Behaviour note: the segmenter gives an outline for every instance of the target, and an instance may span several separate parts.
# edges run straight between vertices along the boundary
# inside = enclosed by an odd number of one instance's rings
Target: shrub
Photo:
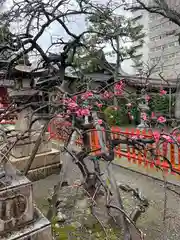
[[[128,124],[129,120],[127,113],[127,111],[125,105],[120,107],[117,110],[112,106],[107,107],[104,111],[105,116],[107,121],[110,126],[120,126]]]

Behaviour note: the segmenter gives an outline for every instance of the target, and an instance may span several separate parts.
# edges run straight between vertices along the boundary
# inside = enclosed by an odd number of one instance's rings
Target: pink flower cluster
[[[88,108],[84,108],[80,109],[80,108],[74,113],[76,113],[78,117],[89,116],[90,114],[90,110]]]
[[[74,100],[70,98],[65,98],[67,99],[63,99],[63,103],[66,107],[67,105],[69,110],[73,110],[77,109],[78,105]]]
[[[101,125],[103,121],[101,120],[103,119],[98,119],[98,124]]]
[[[123,81],[119,81],[121,82],[115,84],[114,88],[114,92],[116,96],[122,95],[123,91],[124,85]]]
[[[69,98],[65,99],[64,100],[64,105],[67,106],[67,114],[71,114],[74,113],[79,117],[88,116],[90,115],[90,111],[91,107],[89,106],[88,106],[85,108],[83,108],[79,107],[79,106],[73,99]]]
[[[166,118],[162,116],[161,116],[156,120],[160,123],[165,123],[166,122]]]
[[[113,97],[113,93],[111,92],[106,91],[102,94],[102,98],[105,99],[109,99]]]
[[[84,100],[86,100],[93,97],[93,93],[90,91],[88,91],[84,93],[81,95],[81,98]]]
[[[168,93],[166,92],[168,91],[166,91],[162,89],[160,89],[160,95],[162,96]]]
[[[100,108],[104,105],[101,103],[96,102],[96,106]]]
[[[173,143],[174,142],[172,138],[173,137],[171,137],[167,135],[162,135],[162,139],[163,138],[169,143]]]

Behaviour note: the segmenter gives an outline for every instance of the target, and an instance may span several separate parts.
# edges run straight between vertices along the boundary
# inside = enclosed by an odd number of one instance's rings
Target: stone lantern
[[[149,128],[148,124],[147,123],[143,118],[143,115],[145,112],[146,116],[149,110],[148,102],[147,97],[147,95],[145,89],[142,89],[141,92],[141,98],[142,102],[141,103],[140,102],[138,106],[140,110],[141,115],[140,116],[140,124],[136,127],[139,129],[145,129]]]
[[[10,145],[7,145],[5,140],[0,142],[0,150],[1,154],[0,159],[1,166],[0,167],[0,239],[3,240],[9,239],[13,240],[17,239],[21,240],[24,239],[41,240],[43,239],[52,240],[51,227],[50,223],[35,206],[33,202],[33,189],[32,182],[25,177],[19,170],[23,170],[29,158],[35,143],[39,135],[39,131],[41,128],[41,123],[36,123],[28,134],[28,138],[19,141],[12,150],[10,155],[5,155]],[[19,106],[23,103],[30,97],[37,93],[37,90],[31,89],[27,71],[19,71],[18,68],[13,72],[13,76],[16,88],[14,90],[13,86],[9,92],[10,99],[13,99],[14,103]],[[44,138],[42,138],[42,143],[38,152],[35,158],[32,173],[34,172],[35,168],[41,168],[43,164],[46,168],[47,162],[52,165],[55,161],[59,163],[59,151],[57,150],[52,151],[51,147],[46,140],[48,139],[48,134],[45,134]],[[27,130],[31,119],[28,117],[32,115],[32,108],[27,108],[18,113],[18,119],[14,130],[18,132],[23,132]],[[12,143],[15,137],[11,136]],[[6,157],[4,160],[3,153]],[[8,80],[5,78],[4,82]]]

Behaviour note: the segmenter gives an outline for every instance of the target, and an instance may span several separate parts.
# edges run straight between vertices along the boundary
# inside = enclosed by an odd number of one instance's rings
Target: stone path
[[[132,187],[141,189],[142,193],[149,199],[150,205],[146,213],[139,219],[138,223],[138,227],[143,230],[146,234],[145,240],[180,240],[180,197],[168,190],[167,193],[167,216],[166,225],[164,225],[163,220],[164,198],[164,192],[163,183],[158,181],[142,175],[122,168],[114,165],[114,171],[116,178],[118,182],[131,185]],[[40,209],[46,214],[47,208],[47,198],[49,189],[53,187],[53,185],[57,183],[58,179],[58,175],[51,175],[45,179],[38,181],[34,183],[34,197],[37,204]],[[172,186],[170,187],[180,192],[180,188]]]

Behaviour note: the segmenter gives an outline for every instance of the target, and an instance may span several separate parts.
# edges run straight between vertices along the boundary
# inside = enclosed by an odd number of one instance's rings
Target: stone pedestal
[[[146,129],[150,128],[149,127],[145,120],[141,117],[143,116],[141,116],[140,121],[141,121],[139,125],[136,127],[141,130]],[[148,113],[146,112],[150,109],[149,108],[147,104],[139,104],[139,108],[141,112],[141,114],[144,113]]]
[[[28,224],[21,229],[15,231],[10,233],[0,239],[3,240],[44,240],[52,240],[51,225],[49,221],[45,218],[37,208],[35,208],[34,215],[34,220],[32,223]]]
[[[0,179],[1,180],[0,197],[0,235],[11,230],[16,228],[24,224],[33,220],[33,215],[32,190],[32,183],[26,178],[18,173],[14,175],[16,172],[12,167],[10,163],[6,163],[6,172],[9,172],[4,177]],[[13,169],[14,171],[11,170]]]
[[[31,180],[36,180],[42,178],[59,170],[61,166],[60,157],[60,151],[56,149],[52,149],[52,145],[49,139],[49,134],[47,131],[41,139],[41,143],[31,166],[28,177],[30,176]],[[26,133],[27,138],[19,141],[12,150],[12,155],[9,159],[18,170],[23,171],[31,155],[42,128],[41,123],[37,120],[32,126],[31,130]],[[29,123],[34,119],[38,117],[36,116],[31,119],[32,113],[31,109],[25,109],[18,115],[18,119],[15,126],[15,130],[23,132],[29,129]]]
[[[0,239],[27,239],[38,240],[45,239],[49,240],[53,238],[51,238],[51,233],[50,224],[46,218],[44,218],[36,208],[34,208],[33,202],[33,198],[32,183],[24,176],[19,173],[21,172],[16,171],[8,161],[5,166],[6,174],[0,179],[1,183],[0,190]],[[48,238],[46,238],[46,233],[47,235]]]

